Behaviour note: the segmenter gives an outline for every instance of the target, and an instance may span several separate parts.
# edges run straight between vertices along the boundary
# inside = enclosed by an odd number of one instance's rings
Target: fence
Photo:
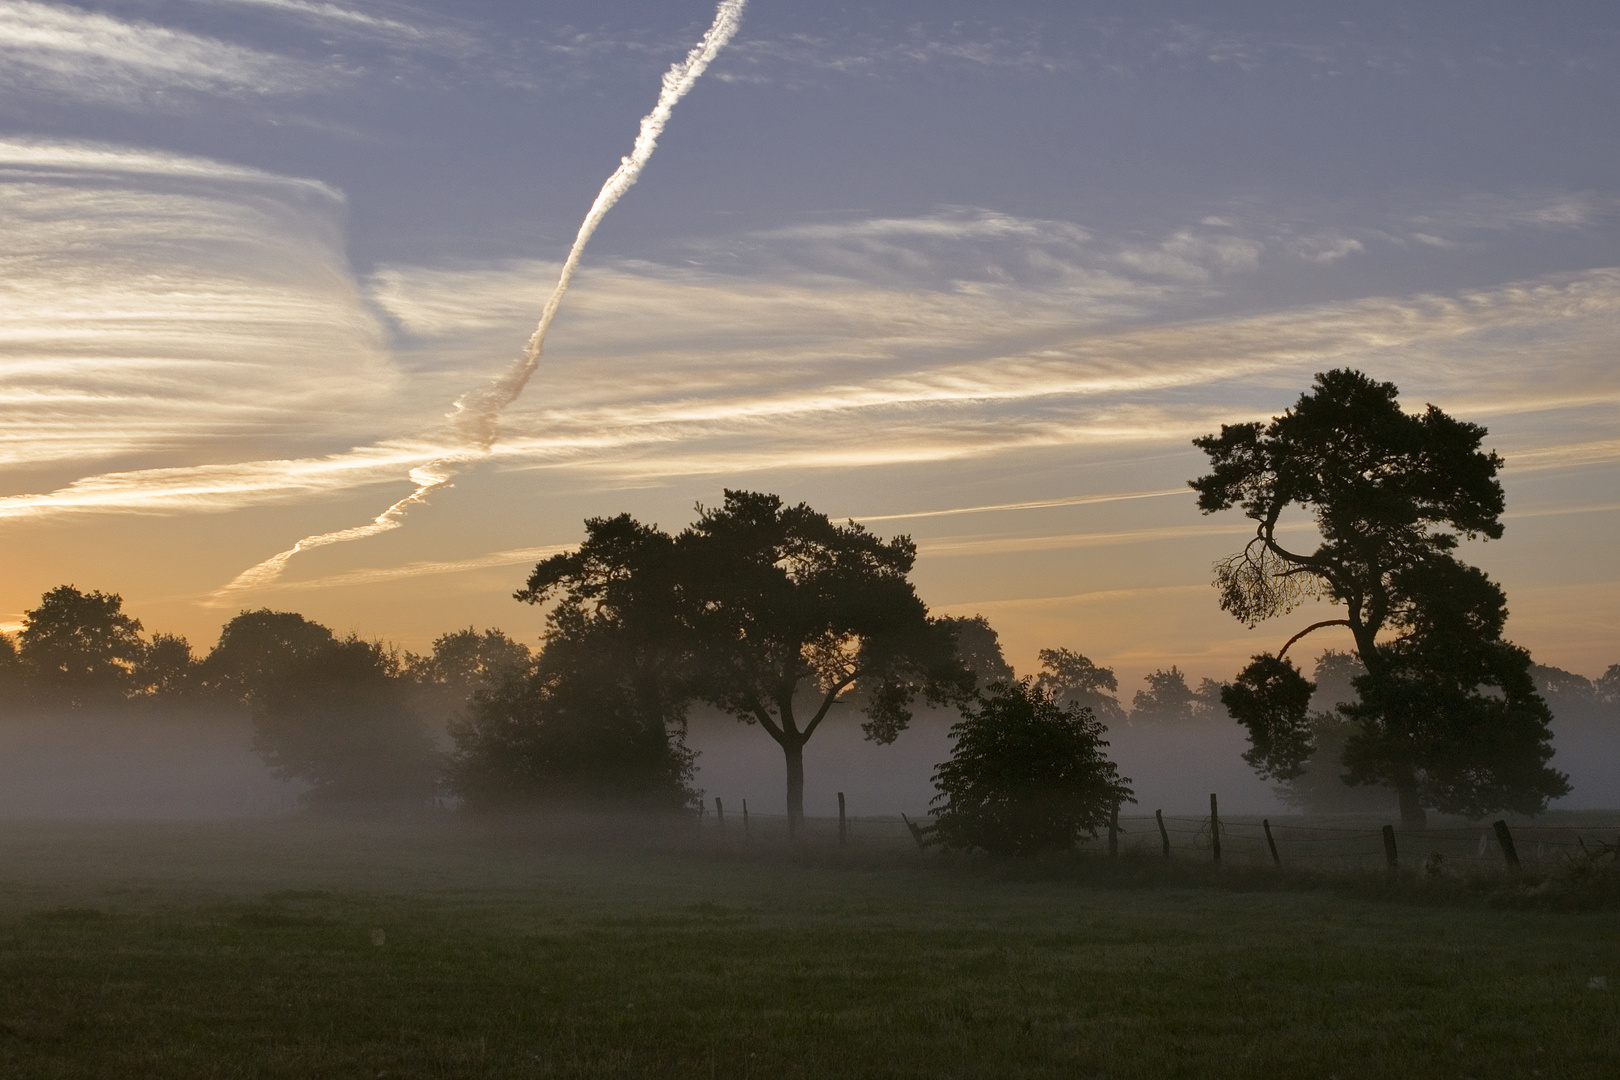
[[[1550,822],[1522,821],[1509,827],[1504,838],[1493,821],[1462,825],[1449,818],[1420,832],[1401,832],[1383,818],[1365,815],[1307,816],[1123,814],[1117,818],[1117,835],[1103,829],[1086,847],[1098,852],[1244,864],[1277,864],[1318,869],[1371,869],[1389,866],[1392,842],[1396,861],[1406,868],[1438,863],[1452,869],[1501,869],[1508,859],[1508,844],[1518,864],[1527,869],[1555,865],[1564,858],[1620,847],[1620,811],[1565,814]],[[805,817],[797,838],[807,844],[915,850],[930,828],[926,815],[845,817]],[[697,823],[704,836],[729,842],[783,842],[789,838],[786,815],[741,812],[714,799]]]

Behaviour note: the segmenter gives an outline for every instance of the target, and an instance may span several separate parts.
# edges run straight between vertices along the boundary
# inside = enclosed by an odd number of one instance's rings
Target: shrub
[[[1047,850],[1072,850],[1082,838],[1094,836],[1121,802],[1134,801],[1128,782],[1105,755],[1104,726],[1087,707],[1060,704],[1028,679],[994,685],[950,732],[955,740],[951,761],[938,766],[934,779],[941,793],[936,799],[934,841],[946,847],[983,850],[994,855],[1029,857]]]

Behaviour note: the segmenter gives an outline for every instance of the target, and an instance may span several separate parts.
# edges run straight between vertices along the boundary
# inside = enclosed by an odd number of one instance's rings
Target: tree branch
[[[840,694],[852,684],[858,676],[858,672],[852,672],[848,677],[827,692],[821,705],[815,715],[806,725],[804,731],[804,736],[807,740],[813,733],[828,713]]]
[[[1278,660],[1283,659],[1291,646],[1310,633],[1318,629],[1330,626],[1340,625],[1353,628],[1349,620],[1343,619],[1337,619],[1318,622],[1309,626],[1290,638],[1278,653]]]

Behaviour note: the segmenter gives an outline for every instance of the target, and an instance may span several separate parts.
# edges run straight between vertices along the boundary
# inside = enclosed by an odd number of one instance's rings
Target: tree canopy
[[[909,537],[881,540],[854,523],[842,527],[804,504],[789,506],[776,495],[727,490],[721,507],[698,508],[699,520],[675,537],[625,516],[587,521],[587,539],[577,551],[540,562],[518,598],[532,603],[553,600],[552,634],[618,652],[646,716],[669,713],[675,702],[702,700],[766,731],[785,753],[789,824],[794,827],[803,814],[803,747],[838,703],[857,701],[867,716],[863,729],[873,742],[892,742],[910,721],[910,705],[919,695],[936,704],[971,694],[973,675],[956,656],[956,635],[950,626],[931,619],[908,579],[916,554]]]
[[[122,700],[133,686],[133,671],[145,653],[140,621],[122,612],[122,597],[100,591],[82,592],[71,585],[61,585],[44,594],[38,607],[24,613],[24,626],[18,636],[18,658],[37,694],[51,704],[82,707]]]
[[[1424,808],[1535,809],[1568,790],[1564,777],[1545,765],[1551,756],[1546,709],[1527,677],[1529,655],[1500,640],[1506,605],[1495,583],[1453,557],[1460,538],[1500,538],[1504,496],[1496,475],[1502,459],[1481,449],[1485,428],[1453,419],[1431,404],[1418,415],[1401,411],[1396,386],[1344,369],[1317,375],[1314,387],[1272,423],[1223,424],[1220,434],[1193,440],[1210,457],[1211,472],[1191,482],[1204,514],[1238,507],[1257,524],[1254,539],[1215,568],[1222,607],[1249,625],[1286,613],[1316,595],[1342,607],[1345,617],[1315,624],[1296,636],[1332,624],[1348,628],[1366,673],[1357,679],[1359,732],[1347,754],[1352,782],[1385,782],[1399,791],[1404,823],[1420,828]],[[1260,655],[1223,699],[1250,731],[1265,768],[1277,776],[1295,767],[1310,747],[1307,723],[1308,683],[1285,655],[1291,641],[1274,655]],[[1321,542],[1311,551],[1294,551],[1278,539],[1279,524],[1290,506],[1307,511]],[[1398,707],[1401,694],[1429,693],[1426,708]],[[1400,636],[1385,644],[1379,636],[1393,631]]]

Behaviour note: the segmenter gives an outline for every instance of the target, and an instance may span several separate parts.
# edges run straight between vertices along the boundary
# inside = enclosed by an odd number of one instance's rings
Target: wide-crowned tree
[[[802,819],[804,787],[803,749],[834,707],[844,701],[857,702],[867,717],[861,727],[870,741],[891,744],[910,723],[912,703],[920,696],[933,705],[967,701],[973,690],[975,676],[957,658],[953,628],[931,618],[909,579],[917,552],[908,536],[884,541],[857,524],[838,525],[805,504],[788,506],[776,495],[726,490],[722,506],[700,511],[701,517],[677,539],[682,590],[696,646],[695,689],[701,697],[746,723],[757,724],[782,748],[786,769],[786,799],[790,830]]]
[[[1479,813],[1497,809],[1533,811],[1569,790],[1564,776],[1547,766],[1551,753],[1546,709],[1528,677],[1529,655],[1501,640],[1500,589],[1453,556],[1460,537],[1500,538],[1504,499],[1496,476],[1502,460],[1481,448],[1484,428],[1454,419],[1432,405],[1417,415],[1401,410],[1396,386],[1347,369],[1321,373],[1293,408],[1268,423],[1224,424],[1219,435],[1194,440],[1210,458],[1211,472],[1191,482],[1204,514],[1239,506],[1256,524],[1255,535],[1241,551],[1216,565],[1222,606],[1251,627],[1318,595],[1344,608],[1344,617],[1315,623],[1296,634],[1275,655],[1261,654],[1221,699],[1249,729],[1261,769],[1275,776],[1290,775],[1310,752],[1308,708],[1311,685],[1286,657],[1287,648],[1307,633],[1328,626],[1346,627],[1366,673],[1355,681],[1361,702],[1352,713],[1359,726],[1347,752],[1351,782],[1379,782],[1397,789],[1404,826],[1422,828],[1425,807]],[[1321,540],[1312,551],[1295,551],[1279,539],[1284,514],[1293,506],[1308,514]],[[1422,693],[1422,706],[1403,707],[1404,696]]]
[[[35,695],[44,703],[75,708],[120,702],[133,687],[132,672],[146,650],[140,621],[123,612],[121,596],[98,591],[82,592],[71,585],[61,585],[44,594],[38,607],[24,613],[24,625],[18,636],[18,657],[24,677]]]
[[[857,525],[839,526],[806,505],[790,506],[774,495],[727,490],[722,507],[699,511],[700,519],[676,538],[625,516],[587,521],[587,540],[577,552],[542,561],[517,598],[533,602],[556,599],[553,634],[604,642],[623,657],[624,676],[647,718],[671,715],[676,703],[702,699],[767,732],[785,753],[789,826],[795,829],[803,814],[803,748],[837,704],[857,701],[868,717],[863,727],[872,741],[891,743],[910,722],[910,705],[919,695],[934,703],[964,699],[972,690],[974,675],[957,659],[953,628],[931,619],[908,578],[916,553],[908,537],[883,541]]]
[[[351,637],[298,653],[285,661],[279,677],[259,683],[252,695],[256,750],[276,775],[309,783],[305,798],[312,806],[332,807],[424,803],[434,794],[441,765],[425,726],[412,707],[396,655],[379,644]]]
[[[269,688],[286,680],[291,666],[326,653],[336,639],[329,629],[296,613],[260,609],[241,612],[223,627],[218,642],[198,668],[198,676],[211,696],[222,702],[247,706],[253,704]]]

